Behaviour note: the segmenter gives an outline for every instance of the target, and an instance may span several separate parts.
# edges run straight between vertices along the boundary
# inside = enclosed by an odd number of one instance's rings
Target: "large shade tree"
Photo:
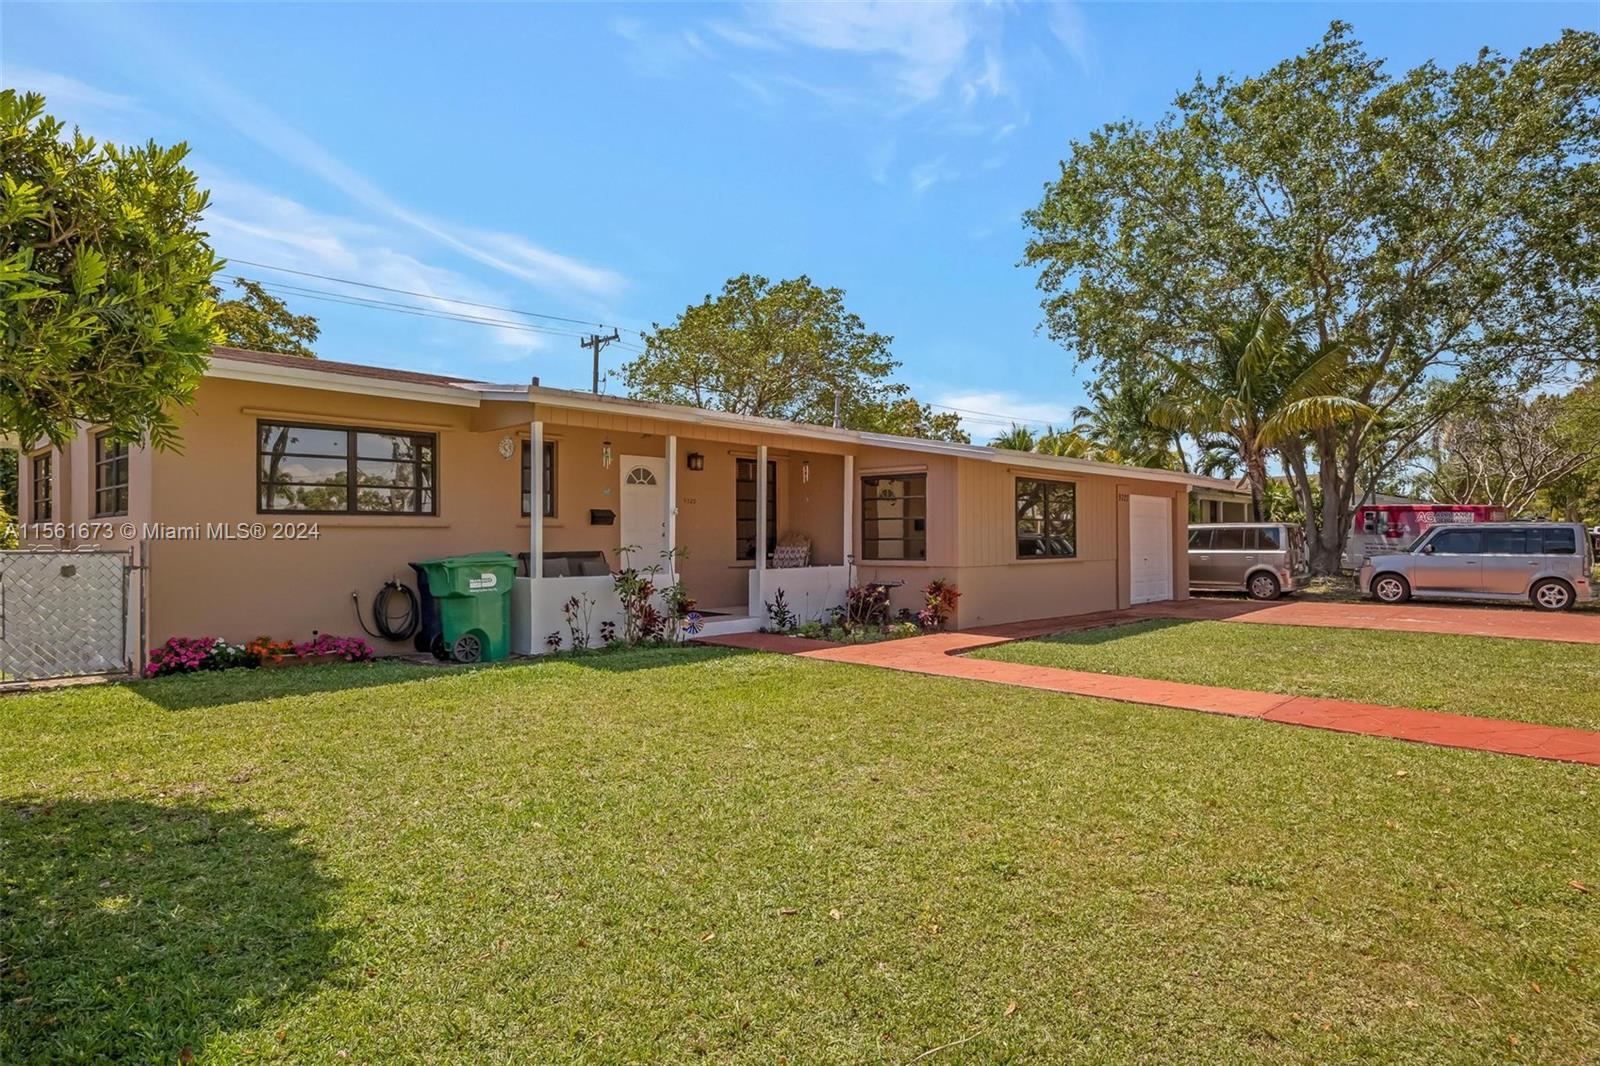
[[[1305,325],[1312,345],[1342,344],[1354,372],[1352,396],[1372,414],[1314,431],[1288,462],[1299,483],[1319,482],[1322,494],[1307,523],[1317,569],[1336,569],[1360,484],[1375,482],[1449,410],[1419,404],[1429,379],[1522,383],[1600,351],[1600,233],[1600,34],[1572,31],[1512,58],[1488,50],[1452,70],[1430,63],[1396,75],[1365,53],[1345,23],[1334,23],[1320,43],[1258,76],[1199,81],[1155,124],[1117,121],[1076,142],[1038,207],[1028,212],[1026,261],[1038,268],[1049,331],[1087,363],[1133,375],[1204,352],[1211,334],[1277,295]]]
[[[190,399],[201,377],[213,337],[212,276],[220,267],[199,226],[208,198],[184,163],[187,147],[100,145],[46,114],[42,95],[0,90],[0,434],[15,433],[23,440],[66,441],[83,422],[109,427],[120,438],[172,445],[177,437],[173,407]]]
[[[721,292],[687,308],[672,325],[656,325],[645,337],[645,351],[622,368],[626,385],[636,398],[816,424],[831,424],[837,406],[842,424],[850,428],[963,440],[957,417],[938,414],[908,396],[908,387],[890,376],[899,364],[891,355],[892,337],[869,330],[858,316],[846,309],[842,289],[819,287],[805,276],[774,282],[760,275],[745,274],[727,280]]]
[[[1276,453],[1291,467],[1308,434],[1370,416],[1371,410],[1363,403],[1343,394],[1353,383],[1343,347],[1339,342],[1314,347],[1306,342],[1278,305],[1270,300],[1264,308],[1235,322],[1220,324],[1204,351],[1182,360],[1161,356],[1176,383],[1168,393],[1151,404],[1151,419],[1175,431],[1186,430],[1202,440],[1224,442],[1241,463],[1251,492],[1253,520],[1265,521],[1269,463]]]

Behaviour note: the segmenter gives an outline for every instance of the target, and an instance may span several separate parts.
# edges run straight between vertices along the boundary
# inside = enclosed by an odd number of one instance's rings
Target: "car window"
[[[1520,529],[1496,529],[1482,531],[1483,541],[1482,552],[1489,554],[1528,554],[1528,531]]]
[[[1191,530],[1189,540],[1189,546],[1191,550],[1207,550],[1210,546],[1213,531],[1209,529],[1202,530]]]
[[[1246,530],[1237,528],[1223,528],[1214,531],[1213,550],[1244,550]]]
[[[1458,530],[1450,530],[1438,534],[1430,543],[1433,553],[1438,554],[1456,555],[1477,554],[1481,552],[1482,537],[1480,531]]]
[[[1259,539],[1259,546],[1262,550],[1275,551],[1282,550],[1282,530],[1276,527],[1258,529]]]
[[[1543,553],[1550,554],[1572,555],[1577,553],[1577,545],[1575,531],[1569,527],[1555,527],[1543,529]]]

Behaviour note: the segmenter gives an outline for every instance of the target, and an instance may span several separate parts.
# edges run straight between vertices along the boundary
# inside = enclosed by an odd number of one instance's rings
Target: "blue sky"
[[[621,326],[626,341],[745,270],[839,286],[871,328],[893,335],[903,377],[921,398],[966,411],[976,440],[999,431],[992,415],[1061,422],[1082,398],[1082,374],[1069,353],[1042,335],[1034,273],[1017,265],[1025,238],[1019,217],[1053,176],[1069,142],[1118,117],[1153,120],[1197,74],[1254,73],[1316,41],[1334,17],[1350,20],[1370,50],[1399,71],[1429,58],[1454,65],[1486,45],[1508,52],[1554,38],[1564,26],[1600,27],[1600,5],[808,4],[740,5],[6,5],[0,9],[0,85],[44,90],[56,115],[110,140],[188,141],[193,165],[214,195],[207,226],[221,255],[410,290]],[[355,307],[299,295],[290,304],[323,320],[323,356],[511,381],[587,387],[588,357],[569,334],[584,327],[545,321],[554,333],[471,325]],[[466,309],[236,265],[250,277],[425,306]],[[613,368],[631,353],[615,345],[605,355]],[[480,310],[482,316],[530,324],[540,321]]]

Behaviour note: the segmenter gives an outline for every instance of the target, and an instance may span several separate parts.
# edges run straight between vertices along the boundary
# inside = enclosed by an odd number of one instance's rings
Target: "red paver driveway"
[[[1526,633],[1494,632],[1476,620],[1461,622],[1427,608],[1414,627],[1351,624],[1364,617],[1362,605],[1307,603],[1259,604],[1212,600],[1193,600],[1093,615],[1041,620],[869,644],[846,645],[767,634],[746,634],[707,638],[701,642],[946,677],[967,679],[1142,704],[1177,708],[1495,753],[1528,756],[1600,766],[1600,732],[1433,711],[1113,675],[966,657],[963,653],[980,647],[1080,628],[1114,625],[1149,618],[1183,618],[1362,628],[1407,628],[1411,631],[1543,639]],[[1387,621],[1408,609],[1378,609],[1373,613]],[[1354,609],[1277,612],[1287,607]],[[1446,612],[1472,614],[1473,608],[1443,608]],[[1528,613],[1535,622],[1553,617]],[[1587,642],[1600,643],[1600,634],[1591,634]]]
[[[1044,620],[1064,623],[1054,631],[1091,625],[1106,625],[1152,618],[1175,618],[1393,631],[1600,644],[1600,613],[1586,611],[1559,613],[1538,612],[1531,608],[1470,606],[1415,602],[1394,607],[1370,602],[1357,603],[1288,599],[1268,602],[1202,597],[1068,619]]]

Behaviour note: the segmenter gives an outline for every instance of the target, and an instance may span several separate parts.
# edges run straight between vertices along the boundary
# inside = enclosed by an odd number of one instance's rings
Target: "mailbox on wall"
[[[591,525],[610,525],[614,524],[615,518],[615,513],[608,509],[591,509],[589,513]]]

